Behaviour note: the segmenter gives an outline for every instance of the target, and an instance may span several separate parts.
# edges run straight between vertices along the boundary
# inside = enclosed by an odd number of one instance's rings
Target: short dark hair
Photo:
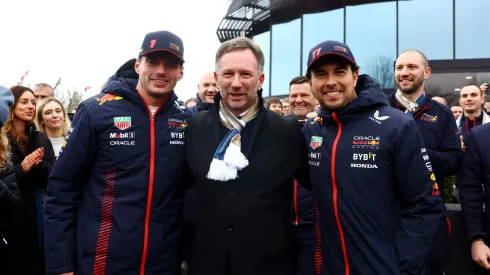
[[[272,97],[270,98],[266,101],[265,107],[266,105],[266,109],[269,109],[272,104],[280,104],[282,107],[282,103],[278,98]]]
[[[299,76],[294,78],[290,81],[289,85],[290,87],[295,84],[300,84],[307,83],[308,81],[307,77],[305,76]]]
[[[306,75],[307,79],[311,79],[311,72],[314,72],[318,70],[320,66],[320,64],[323,64],[326,59],[335,61],[336,62],[342,63],[350,65],[351,70],[353,73],[359,70],[360,68],[357,64],[349,62],[348,60],[344,58],[337,55],[326,55],[321,57],[310,66],[307,70]]]
[[[480,87],[474,84],[472,84],[464,86],[461,90],[466,87],[470,87],[472,86],[477,88],[480,92],[480,96],[483,96],[483,92],[480,88]],[[461,93],[461,91],[459,92]],[[461,94],[460,95],[461,98]]]

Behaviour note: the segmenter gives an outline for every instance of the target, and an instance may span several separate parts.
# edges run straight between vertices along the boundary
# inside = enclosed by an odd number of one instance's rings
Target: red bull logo
[[[434,183],[432,187],[432,196],[435,196],[440,195],[440,190],[439,192],[438,184],[436,183]]]
[[[99,103],[99,105],[103,105],[104,103],[108,101],[119,100],[123,99],[123,97],[111,94],[106,94],[100,98],[96,98],[96,99]]]

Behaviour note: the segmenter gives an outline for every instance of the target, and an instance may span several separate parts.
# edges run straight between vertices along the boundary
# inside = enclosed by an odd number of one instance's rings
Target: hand
[[[39,156],[39,157],[38,161],[33,165],[35,166],[41,163],[42,159],[44,156],[44,149],[45,148],[41,147],[37,149],[33,152],[37,152]]]
[[[67,273],[63,273],[59,275],[74,275],[74,272],[69,272]]]
[[[483,83],[480,87],[480,88],[485,95],[486,93],[487,89],[488,91],[489,85],[488,83]]]
[[[40,163],[41,159],[41,157],[38,151],[39,150],[36,150],[24,158],[24,159],[21,164],[22,169],[24,173],[28,173],[32,168],[34,166]]]
[[[463,136],[464,135],[460,135],[461,147],[464,151],[465,148],[464,141]]]
[[[472,243],[471,248],[471,253],[473,261],[479,265],[481,267],[485,269],[490,269],[490,265],[489,261],[490,257],[490,250],[488,246],[484,243],[484,241],[480,239],[481,240],[476,240]]]

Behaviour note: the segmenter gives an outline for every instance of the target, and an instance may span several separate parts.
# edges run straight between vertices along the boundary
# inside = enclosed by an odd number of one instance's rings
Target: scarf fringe
[[[237,169],[233,167],[228,165],[223,161],[216,158],[213,158],[213,159],[210,165],[210,168],[206,177],[209,179],[213,180],[222,181],[226,181],[237,178]]]
[[[241,147],[231,142],[226,150],[226,151],[223,159],[225,163],[236,168],[237,170],[241,170],[249,165],[249,162],[245,156],[241,151]]]

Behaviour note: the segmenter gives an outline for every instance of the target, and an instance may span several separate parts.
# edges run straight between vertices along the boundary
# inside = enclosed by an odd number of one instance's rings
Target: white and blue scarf
[[[419,107],[424,101],[426,97],[425,93],[424,93],[414,102],[411,101],[404,96],[403,95],[400,90],[396,90],[395,97],[400,104],[406,109],[405,111],[409,116],[413,118],[413,114],[419,109]]]
[[[235,116],[225,108],[220,101],[219,114],[220,121],[226,128],[230,129],[229,133],[222,140],[215,152],[207,176],[208,179],[220,181],[226,181],[236,179],[238,176],[238,171],[248,166],[248,160],[241,150],[241,132],[246,126],[248,122],[252,120],[257,116],[259,108],[258,99],[256,104],[239,118]]]

